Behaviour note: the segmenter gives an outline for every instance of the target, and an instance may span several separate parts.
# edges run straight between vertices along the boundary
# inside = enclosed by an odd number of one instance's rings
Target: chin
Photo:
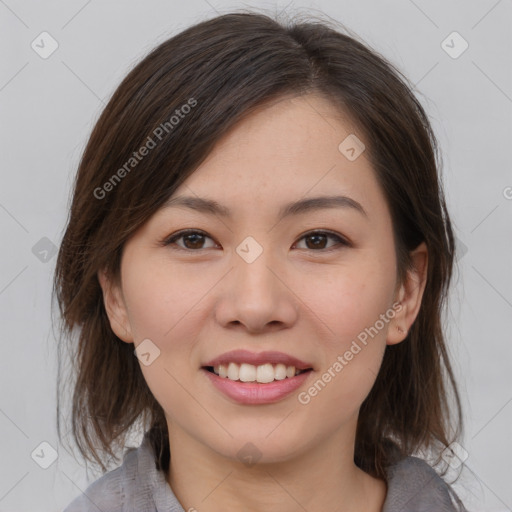
[[[210,447],[220,455],[229,459],[243,463],[249,467],[255,464],[271,464],[287,462],[291,460],[298,455],[304,448],[303,440],[289,436],[287,432],[282,432],[279,434],[276,432],[269,434],[275,427],[275,423],[274,426],[268,430],[259,428],[253,432],[249,429],[238,433],[231,431],[233,438],[229,440],[224,439],[220,445],[210,445]]]

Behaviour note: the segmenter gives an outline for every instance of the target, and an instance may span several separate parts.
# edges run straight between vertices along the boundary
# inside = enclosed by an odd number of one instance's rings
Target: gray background
[[[100,475],[85,471],[58,442],[55,422],[56,352],[51,323],[51,280],[56,258],[51,249],[59,244],[66,219],[71,182],[87,137],[103,106],[128,70],[156,44],[197,21],[237,8],[258,7],[272,13],[286,8],[289,13],[317,9],[340,21],[391,60],[416,84],[416,92],[429,114],[441,145],[444,163],[443,175],[448,203],[462,255],[458,262],[447,323],[450,345],[466,413],[466,434],[461,444],[469,455],[455,488],[471,511],[512,511],[512,392],[511,379],[512,275],[510,262],[512,201],[511,144],[512,81],[511,72],[512,5],[510,0],[461,1],[389,0],[242,3],[207,0],[134,2],[90,0],[44,1],[0,0],[0,35],[3,54],[0,78],[1,155],[0,224],[2,237],[0,295],[2,338],[0,414],[0,511],[59,511]],[[30,45],[45,30],[59,43],[56,51],[44,60]],[[442,42],[455,30],[470,44],[467,50],[455,59],[443,49]],[[59,452],[57,460],[46,469],[39,466],[50,462],[51,449],[41,443],[46,442]],[[447,39],[453,53],[462,49],[459,39]]]

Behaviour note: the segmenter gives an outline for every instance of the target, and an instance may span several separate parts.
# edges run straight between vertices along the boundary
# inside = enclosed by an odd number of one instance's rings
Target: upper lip
[[[283,364],[287,366],[294,366],[296,369],[303,370],[312,368],[312,365],[297,358],[281,352],[273,351],[267,351],[256,353],[246,350],[240,349],[227,352],[209,361],[202,366],[207,367],[214,367],[222,364],[226,365],[232,362],[239,364],[245,363],[257,366],[267,363],[274,364]]]

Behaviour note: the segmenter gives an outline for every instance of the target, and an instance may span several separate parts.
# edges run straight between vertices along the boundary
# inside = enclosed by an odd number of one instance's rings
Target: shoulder
[[[462,504],[452,489],[436,471],[425,461],[417,457],[407,456],[396,464],[387,468],[388,479],[388,492],[383,512],[430,512],[434,510],[438,512],[465,512]]]
[[[112,512],[120,512],[122,508],[121,486],[119,480],[120,474],[120,467],[108,473],[107,473],[87,487],[87,489],[73,500],[64,510],[64,512],[83,512],[108,510]]]
[[[127,493],[131,488],[130,484],[136,484],[135,480],[137,473],[137,450],[133,449],[129,449],[125,455],[121,466],[105,474],[91,484],[64,509],[64,512],[96,512],[100,511],[119,512],[124,512],[124,505],[128,499]]]
[[[105,474],[93,483],[73,501],[68,506],[63,512],[185,512],[168,484],[164,472],[156,468],[154,452],[148,435],[146,434],[139,448],[129,448],[125,453],[121,466]]]

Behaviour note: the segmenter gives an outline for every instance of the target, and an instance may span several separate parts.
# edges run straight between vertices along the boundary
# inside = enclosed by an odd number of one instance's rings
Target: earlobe
[[[411,253],[412,268],[408,270],[405,281],[400,285],[395,304],[400,305],[395,309],[396,313],[390,325],[387,335],[387,345],[393,345],[405,340],[411,327],[415,320],[419,312],[421,305],[427,279],[428,259],[428,250],[424,241]]]
[[[133,343],[133,338],[124,300],[122,296],[122,292],[119,285],[111,280],[104,270],[100,270],[97,274],[98,280],[102,289],[104,306],[112,329],[118,338],[128,343]]]

